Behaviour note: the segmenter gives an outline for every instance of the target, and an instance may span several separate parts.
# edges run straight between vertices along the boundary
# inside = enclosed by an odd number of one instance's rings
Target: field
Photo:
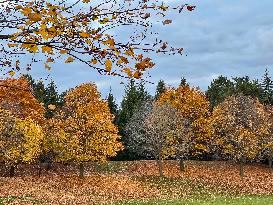
[[[55,205],[74,204],[90,205],[93,204],[114,204],[118,205],[127,204],[186,204],[191,205],[195,204],[199,205],[214,204],[225,205],[242,204],[246,205],[257,204],[273,204],[273,180],[271,175],[265,166],[257,164],[245,165],[245,178],[240,178],[238,165],[231,162],[191,161],[186,161],[187,169],[183,173],[179,171],[178,161],[166,161],[164,165],[164,178],[158,177],[158,170],[155,161],[135,161],[133,162],[110,162],[102,164],[86,164],[85,175],[85,179],[79,179],[77,175],[78,171],[76,165],[70,165],[54,164],[52,169],[48,171],[44,170],[39,178],[38,174],[37,167],[26,165],[20,165],[16,171],[16,177],[12,178],[2,176],[0,179],[0,204],[57,204]],[[5,173],[2,167],[1,173]]]

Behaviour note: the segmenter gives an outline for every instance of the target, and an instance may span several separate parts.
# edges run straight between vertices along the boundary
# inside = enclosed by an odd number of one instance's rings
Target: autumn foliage
[[[173,20],[166,18],[167,14],[171,11],[179,13],[183,11],[192,11],[196,7],[186,4],[178,4],[174,6],[148,0],[143,1],[141,0],[132,2],[126,1],[117,3],[115,0],[103,1],[104,2],[87,0],[69,1],[35,1],[31,0],[27,1],[7,1],[5,0],[0,2],[0,7],[1,17],[0,26],[2,29],[0,37],[1,53],[0,65],[11,75],[23,68],[30,69],[35,62],[42,61],[46,69],[50,70],[52,63],[59,59],[66,63],[71,63],[74,61],[78,61],[96,70],[101,74],[106,75],[140,78],[143,74],[145,70],[151,69],[154,65],[153,61],[146,54],[146,52],[164,53],[171,54],[183,54],[183,48],[177,48],[169,46],[167,42],[156,38],[151,42],[148,37],[156,34],[151,30],[154,20],[161,21],[163,25],[171,24]],[[20,61],[21,55],[31,56],[32,60],[26,64]],[[129,32],[121,38],[113,33],[119,33],[120,28],[126,29]]]
[[[4,109],[9,110],[14,116],[19,118],[21,119],[30,118],[42,124],[44,123],[44,116],[45,110],[44,108],[33,95],[31,90],[27,81],[24,77],[21,77],[18,79],[9,78],[4,80],[0,80],[0,106]]]
[[[50,120],[47,126],[47,138],[45,143],[48,151],[54,152],[56,162],[57,161],[73,161],[77,162],[96,161],[106,161],[107,158],[115,156],[118,151],[122,150],[123,146],[119,141],[120,138],[117,127],[113,123],[113,116],[110,112],[107,102],[101,99],[96,87],[94,84],[89,83],[83,84],[69,91],[65,97],[65,103],[63,107],[54,118]]]
[[[169,103],[180,111],[184,119],[188,120],[188,125],[191,129],[192,147],[192,153],[197,156],[209,152],[208,143],[209,145],[210,136],[212,131],[210,125],[210,121],[209,114],[210,116],[209,107],[209,103],[204,94],[199,90],[195,88],[192,88],[187,85],[183,86],[179,86],[178,89],[172,88],[163,93],[159,98],[159,102],[164,103]]]

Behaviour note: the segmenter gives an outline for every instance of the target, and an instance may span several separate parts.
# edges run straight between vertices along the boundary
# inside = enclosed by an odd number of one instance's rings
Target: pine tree
[[[263,102],[266,104],[268,104],[273,105],[273,82],[270,77],[269,72],[267,68],[265,71],[261,85],[262,89],[262,97],[261,97]]]
[[[156,88],[155,99],[158,99],[160,95],[166,91],[166,86],[164,81],[162,80],[161,79],[158,83]]]
[[[189,83],[188,85],[187,81],[185,77],[182,77],[180,82],[180,86],[189,86]]]
[[[111,113],[112,115],[113,113],[114,117],[113,123],[115,124],[117,123],[118,111],[118,106],[115,101],[114,97],[111,91],[111,87],[110,90],[110,91],[107,98],[108,105]]]

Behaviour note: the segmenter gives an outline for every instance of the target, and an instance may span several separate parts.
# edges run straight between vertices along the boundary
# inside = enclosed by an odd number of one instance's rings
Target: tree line
[[[0,130],[0,161],[9,169],[9,175],[13,176],[17,165],[21,163],[45,163],[49,165],[53,162],[69,163],[74,162],[78,163],[80,176],[84,176],[84,163],[91,161],[122,160],[155,159],[158,165],[160,176],[164,174],[162,163],[164,159],[179,159],[181,172],[185,169],[184,160],[189,159],[224,159],[233,160],[241,164],[240,173],[243,177],[243,164],[247,162],[267,160],[271,170],[273,154],[273,111],[272,107],[273,83],[267,69],[261,82],[257,80],[251,80],[248,76],[244,77],[229,78],[221,76],[212,81],[206,93],[197,88],[189,86],[185,78],[181,79],[180,85],[176,88],[167,86],[163,80],[158,81],[155,95],[149,94],[145,87],[145,82],[130,79],[125,86],[125,93],[120,106],[116,105],[113,93],[109,93],[106,99],[102,98],[95,84],[87,83],[80,85],[61,94],[57,93],[57,87],[53,80],[45,86],[44,82],[35,80],[29,74],[16,79],[8,78],[0,81]]]

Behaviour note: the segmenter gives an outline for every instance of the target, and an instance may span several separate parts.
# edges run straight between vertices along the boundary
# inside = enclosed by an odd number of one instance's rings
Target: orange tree
[[[210,115],[209,110],[209,103],[207,99],[203,93],[199,90],[195,88],[192,88],[187,85],[177,87],[177,89],[173,88],[169,89],[161,95],[158,100],[162,103],[169,103],[180,111],[183,117],[187,122],[187,127],[184,128],[190,131],[191,139],[191,154],[194,156],[200,156],[204,154],[208,153],[209,149],[208,147],[210,139],[211,133],[211,129],[209,115]],[[181,168],[184,166],[181,164]]]
[[[268,120],[267,122],[270,127],[269,129],[269,133],[265,135],[264,134],[260,140],[261,152],[259,157],[262,159],[267,159],[269,164],[269,168],[270,172],[272,172],[272,168],[273,152],[273,110],[272,106],[268,105],[266,105],[265,108],[266,114],[268,118]]]
[[[261,147],[260,144],[262,137],[269,134],[270,123],[268,123],[268,117],[265,112],[264,107],[257,99],[253,99],[249,97],[241,95],[229,96],[225,101],[220,104],[214,109],[212,119],[212,123],[214,130],[213,139],[213,143],[215,147],[214,151],[218,151],[225,157],[229,159],[233,159],[235,161],[240,162],[240,176],[244,176],[243,169],[243,163],[247,160],[254,160],[259,152]]]
[[[96,70],[101,74],[116,75],[139,78],[145,70],[152,68],[154,64],[151,59],[144,55],[146,52],[150,52],[174,54],[182,54],[183,49],[169,46],[167,42],[157,39],[150,41],[150,36],[154,36],[153,22],[158,21],[165,25],[172,23],[172,20],[168,18],[168,14],[171,10],[180,13],[185,10],[192,11],[195,7],[190,5],[184,4],[169,5],[150,0],[141,0],[131,1],[123,0],[119,1],[113,0],[102,1],[80,0],[75,0],[71,1],[67,0],[27,0],[23,1],[11,0],[2,0],[0,3],[0,30],[1,28],[0,41],[1,46],[0,53],[0,65],[8,68],[11,75],[18,69],[25,67],[29,70],[33,63],[42,60],[46,69],[50,69],[53,62],[60,58],[66,63],[70,63],[76,60],[81,62]],[[32,60],[24,66],[20,60],[20,55],[30,55]],[[126,29],[127,33],[123,38],[119,38],[113,33],[120,33],[121,29]]]
[[[29,85],[27,81],[24,77],[20,77],[19,79],[15,79],[9,78],[4,80],[0,80],[0,106],[4,109],[9,110],[15,117],[23,119],[28,118],[28,117],[42,124],[44,123],[44,116],[45,110],[42,104],[41,105],[33,95],[30,89]]]
[[[30,118],[22,119],[17,118],[12,115],[10,111],[5,110],[1,108],[0,111],[0,161],[4,162],[7,167],[10,167],[10,176],[14,176],[14,170],[15,166],[19,163],[31,163],[35,161],[38,157],[41,151],[41,144],[44,138],[44,134],[41,126],[40,126],[31,119]]]
[[[48,136],[48,149],[55,151],[57,161],[75,161],[80,163],[80,176],[83,177],[84,168],[83,166],[83,162],[90,161],[104,161],[108,158],[116,155],[117,151],[122,150],[123,146],[119,141],[120,138],[117,127],[113,123],[113,117],[108,106],[108,103],[100,98],[100,95],[95,85],[90,83],[85,83],[69,91],[64,98],[65,102],[61,110],[53,120],[49,123],[48,132],[50,133]]]

